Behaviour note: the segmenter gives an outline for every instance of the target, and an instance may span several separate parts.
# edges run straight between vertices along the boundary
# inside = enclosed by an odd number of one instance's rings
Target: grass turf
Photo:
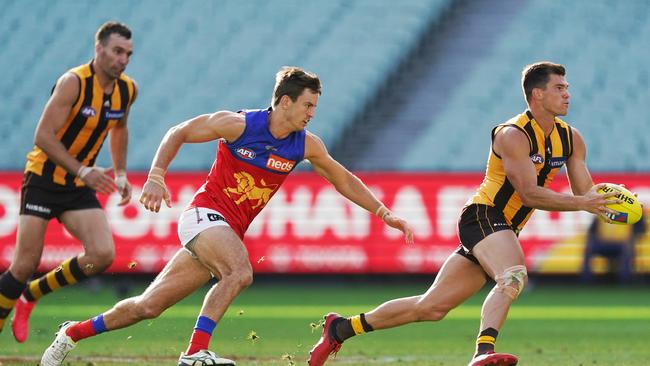
[[[648,364],[650,349],[645,341],[650,328],[650,293],[646,287],[620,288],[614,287],[546,286],[533,286],[515,303],[499,338],[497,350],[518,354],[521,365],[584,365],[609,364],[639,366]],[[367,310],[391,298],[414,295],[423,292],[429,284],[418,280],[414,284],[396,283],[381,284],[347,283],[263,283],[255,284],[237,299],[217,327],[211,345],[213,349],[224,356],[235,359],[239,365],[281,365],[304,364],[309,350],[321,333],[312,326],[329,310],[351,315]],[[389,364],[406,366],[443,365],[465,365],[471,356],[478,327],[481,303],[485,295],[486,290],[453,311],[441,322],[412,324],[349,339],[336,359],[327,364],[352,366]],[[72,366],[147,365],[174,365],[179,353],[185,349],[204,295],[205,288],[173,307],[157,319],[144,321],[134,326],[82,341],[64,363]],[[91,293],[87,287],[77,286],[50,295],[42,300],[33,313],[30,337],[26,343],[18,344],[12,338],[9,320],[0,336],[0,365],[36,365],[42,352],[52,340],[57,324],[68,319],[81,320],[97,315],[119,300],[110,288]],[[137,285],[131,294],[138,294],[142,287]],[[259,338],[251,340],[250,333],[254,331]]]

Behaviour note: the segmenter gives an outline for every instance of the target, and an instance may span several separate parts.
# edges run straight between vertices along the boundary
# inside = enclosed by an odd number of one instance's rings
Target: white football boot
[[[66,333],[66,329],[78,322],[72,321],[66,321],[60,325],[54,341],[45,351],[40,362],[40,366],[60,366],[70,351],[75,348],[76,344]]]
[[[235,361],[220,357],[213,352],[208,350],[201,350],[191,355],[186,355],[182,352],[179,358],[178,366],[215,366],[219,365],[224,366],[236,366]]]

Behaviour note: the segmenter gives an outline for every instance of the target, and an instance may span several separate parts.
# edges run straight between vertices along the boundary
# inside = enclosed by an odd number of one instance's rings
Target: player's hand
[[[396,216],[391,213],[389,213],[384,216],[384,221],[387,225],[397,229],[403,232],[405,237],[406,244],[413,244],[414,241],[413,236],[413,229],[407,221]]]
[[[117,188],[113,179],[108,173],[113,169],[109,168],[92,167],[82,166],[78,171],[77,175],[87,186],[101,194],[108,195],[115,191]]]
[[[148,179],[145,183],[140,197],[139,202],[148,210],[155,212],[159,212],[161,205],[163,199],[168,207],[171,207],[171,203],[170,196],[169,192],[165,185]]]
[[[615,191],[602,194],[596,192],[607,185],[604,182],[593,186],[583,197],[584,199],[583,210],[599,216],[609,223],[611,223],[611,219],[608,216],[620,214],[618,212],[607,207],[607,205],[621,203],[623,201],[615,197],[619,192]]]
[[[638,200],[638,194],[636,192],[632,192],[632,193],[637,200]],[[640,201],[639,202],[639,203],[641,206],[643,210],[645,207],[644,203]],[[620,186],[626,188],[625,184],[620,184]]]
[[[126,173],[122,172],[117,173],[114,180],[119,194],[121,195],[121,199],[117,206],[123,206],[129,203],[132,195],[132,187],[127,178]]]

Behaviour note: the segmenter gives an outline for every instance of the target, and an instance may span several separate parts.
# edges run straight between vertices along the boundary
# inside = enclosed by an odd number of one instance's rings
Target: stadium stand
[[[269,2],[228,0],[209,2],[194,0],[182,2],[162,2],[150,0],[135,2],[79,2],[70,0],[30,3],[14,0],[6,0],[0,15],[0,64],[8,77],[0,86],[2,123],[5,127],[0,135],[0,143],[6,153],[0,154],[0,169],[22,169],[36,123],[56,78],[65,70],[92,58],[93,33],[102,22],[111,19],[123,21],[133,29],[135,52],[127,71],[140,85],[140,94],[130,118],[131,144],[128,164],[130,169],[147,169],[160,139],[170,126],[195,115],[221,109],[254,108],[269,105],[274,72],[282,65],[299,65],[318,73],[324,82],[324,92],[316,119],[310,129],[328,141],[336,141],[347,125],[352,123],[387,77],[410,51],[451,0],[403,0],[387,9],[385,3],[370,0],[306,2],[287,0]],[[205,169],[212,160],[215,147],[206,144],[184,147],[172,167],[179,170]],[[98,163],[106,165],[109,149],[104,149]],[[206,159],[195,159],[204,154]]]
[[[6,75],[0,89],[2,119],[0,169],[21,169],[35,126],[53,84],[62,71],[92,58],[92,33],[103,20],[120,19],[134,28],[135,54],[127,72],[141,85],[140,97],[131,115],[131,143],[129,168],[146,169],[164,132],[173,124],[198,114],[221,109],[252,108],[268,105],[275,71],[282,65],[295,64],[316,71],[324,81],[324,93],[311,130],[321,136],[345,164],[360,170],[483,170],[491,127],[525,108],[519,86],[520,66],[536,60],[549,59],[566,64],[573,94],[570,114],[565,119],[581,130],[589,146],[589,164],[593,170],[640,171],[650,169],[650,160],[637,158],[650,151],[650,136],[631,132],[645,127],[643,108],[650,98],[650,73],[643,63],[649,59],[650,5],[642,0],[614,3],[604,0],[564,4],[540,1],[491,3],[486,1],[438,0],[405,0],[387,10],[385,2],[369,0],[310,2],[287,0],[271,2],[205,1],[173,2],[79,2],[68,0],[30,4],[16,0],[5,0],[0,17],[0,62]],[[214,145],[185,146],[172,168],[182,170],[204,169],[213,156]],[[386,151],[385,142],[354,146],[342,135],[363,128],[369,130],[367,140],[384,141],[390,138],[411,142],[395,152],[393,161],[376,160],[377,151]],[[413,102],[380,91],[390,90],[401,78],[421,89],[410,96]],[[609,145],[612,134],[630,135],[625,144]],[[419,56],[421,65],[411,70],[400,68]],[[439,34],[439,25],[447,22],[457,23]],[[99,163],[106,164],[108,149],[104,149]],[[396,111],[371,113],[382,106]],[[425,52],[427,41],[439,44]],[[458,17],[449,16],[450,9],[457,9]],[[483,7],[473,15],[471,7]],[[541,23],[530,19],[550,19]]]
[[[492,127],[524,109],[519,83],[521,67],[528,63],[547,59],[565,64],[568,69],[567,79],[571,85],[572,103],[569,114],[565,119],[581,131],[587,143],[589,164],[592,170],[620,171],[640,171],[650,169],[650,160],[638,157],[646,156],[650,145],[650,135],[638,132],[646,123],[644,106],[650,98],[649,73],[644,64],[650,57],[650,50],[647,46],[650,41],[650,4],[646,1],[615,2],[598,0],[587,2],[558,2],[530,1],[509,28],[500,38],[489,54],[480,60],[473,69],[467,70],[462,81],[455,89],[442,91],[453,93],[443,111],[431,118],[428,128],[415,135],[416,141],[402,158],[400,168],[407,170],[483,170],[489,145],[489,134]],[[612,137],[625,143],[612,143]],[[454,62],[446,58],[443,62]]]

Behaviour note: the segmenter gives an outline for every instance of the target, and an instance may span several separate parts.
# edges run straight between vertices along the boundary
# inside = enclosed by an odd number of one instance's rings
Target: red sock
[[[97,334],[94,328],[92,323],[92,319],[90,319],[73,325],[66,329],[66,333],[75,343],[79,340],[91,337]]]
[[[211,336],[210,334],[201,330],[195,329],[193,332],[187,351],[184,353],[187,355],[191,355],[201,350],[206,350],[208,349]]]

